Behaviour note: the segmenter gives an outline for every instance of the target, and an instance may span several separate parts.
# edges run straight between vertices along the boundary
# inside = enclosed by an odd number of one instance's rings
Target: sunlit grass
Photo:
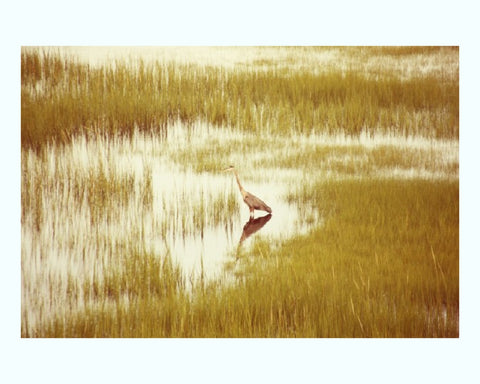
[[[140,266],[122,276],[115,276],[105,295],[114,299],[120,293],[130,295],[130,300],[98,308],[91,308],[81,313],[54,321],[43,336],[201,337],[458,337],[458,183],[439,183],[411,181],[360,182],[319,184],[312,196],[319,202],[318,209],[333,208],[325,225],[309,234],[286,241],[281,248],[272,251],[268,243],[257,243],[251,254],[257,260],[247,259],[243,276],[235,284],[222,287],[216,283],[197,285],[192,297],[187,294],[179,276],[168,265],[164,266],[147,255],[133,258]],[[127,270],[130,262],[126,259]]]
[[[198,50],[201,60],[135,59],[91,64],[53,49],[22,49],[22,181],[21,212],[22,234],[22,294],[21,333],[23,337],[459,337],[458,210],[458,47],[373,47],[287,48],[264,47],[226,50],[233,55],[216,64],[209,55],[212,49]],[[268,200],[281,227],[277,235],[252,236],[248,245],[239,244],[246,210],[233,178],[219,171],[234,163],[246,187],[263,198],[275,197],[277,206]],[[211,264],[224,251],[220,272]],[[293,208],[281,218],[280,204]],[[215,247],[203,247],[207,235]],[[178,50],[169,51],[178,58]]]
[[[201,146],[189,146],[185,148],[175,148],[170,157],[183,168],[192,169],[197,172],[218,172],[228,164],[237,164],[242,170],[242,175],[252,178],[261,178],[268,174],[259,170],[268,169],[275,174],[288,170],[301,170],[305,177],[313,172],[331,177],[356,177],[360,178],[371,177],[391,177],[394,173],[402,177],[402,172],[407,177],[434,178],[458,178],[458,141],[452,140],[424,139],[414,139],[404,140],[394,136],[386,137],[383,141],[375,137],[359,139],[345,139],[328,136],[304,136],[300,139],[278,136],[260,137],[254,134],[245,133],[239,137],[234,135],[220,139],[214,134],[204,139]],[[218,129],[214,131],[221,137],[226,134]]]
[[[252,69],[228,69],[219,67],[161,62],[146,63],[140,59],[134,66],[119,61],[110,66],[92,67],[55,53],[30,49],[22,51],[22,146],[30,148],[39,148],[49,142],[69,142],[75,135],[89,132],[109,134],[130,134],[136,129],[155,132],[160,135],[167,135],[166,125],[178,120],[188,126],[200,119],[214,125],[230,126],[243,131],[286,134],[311,132],[334,134],[341,132],[357,135],[363,132],[392,132],[402,135],[421,135],[431,137],[458,138],[458,79],[449,75],[455,68],[450,57],[458,57],[458,50],[428,51],[420,55],[433,55],[439,67],[445,66],[445,71],[405,79],[376,66],[382,75],[374,78],[357,68],[337,70],[332,66],[328,72],[317,73],[315,66],[270,68],[260,71]],[[368,55],[368,49],[363,49],[361,56]],[[372,50],[372,56],[377,55],[378,50]]]
[[[287,156],[279,157],[275,145],[260,154],[267,168],[247,166],[258,161],[259,154],[239,169],[247,182],[255,179],[275,164],[287,173],[278,175],[288,186],[287,201],[315,214],[303,216],[314,230],[306,235],[297,235],[283,243],[254,242],[251,248],[239,249],[235,257],[234,280],[204,279],[203,271],[193,279],[172,262],[168,246],[155,246],[155,237],[163,244],[167,238],[201,237],[208,228],[231,226],[231,220],[238,220],[241,201],[233,181],[206,171],[202,165],[191,174],[192,165],[226,148],[225,159],[241,158],[248,147],[253,155],[253,136],[228,144],[228,135],[219,132],[225,143],[207,139],[190,142],[190,153],[177,151],[175,145],[136,133],[132,139],[77,139],[73,145],[53,147],[41,154],[31,151],[22,152],[22,335],[27,336],[80,336],[80,330],[91,336],[401,336],[400,329],[382,328],[375,317],[358,319],[366,305],[375,307],[389,323],[394,320],[388,312],[400,303],[381,301],[387,308],[357,295],[362,282],[382,277],[384,285],[389,286],[397,274],[404,275],[410,285],[436,273],[435,281],[422,282],[434,297],[422,291],[425,300],[435,300],[432,308],[421,302],[404,303],[414,320],[403,336],[419,335],[418,324],[428,316],[430,323],[423,324],[427,336],[451,336],[453,331],[436,328],[431,322],[456,316],[454,310],[445,306],[445,294],[455,303],[455,262],[458,258],[458,221],[458,162],[453,144],[434,141],[410,141],[410,146],[389,144],[371,145],[365,139],[345,144],[332,137],[323,143],[293,139]],[[286,304],[309,292],[296,279],[312,271],[323,268],[315,274],[303,276],[307,282],[322,275],[336,277],[344,274],[342,282],[350,276],[355,289],[350,297],[344,292],[337,292],[356,320],[341,328],[326,328],[321,333],[315,320],[319,315],[311,302],[298,318],[287,310]],[[150,293],[166,285],[176,287],[167,307],[173,312],[160,315],[151,312],[166,299]],[[395,180],[395,173],[385,175],[374,172],[378,168],[392,167],[413,167],[412,180]],[[184,171],[157,169],[161,153],[184,167]],[[234,188],[213,191],[200,180],[215,177]],[[224,313],[207,315],[201,305],[214,308],[219,302],[236,303]],[[248,307],[254,289],[269,291],[270,301],[264,298]],[[143,323],[139,316],[150,323],[171,324],[160,328],[144,324],[140,330],[128,322]],[[437,176],[424,178],[423,167],[440,172]],[[240,321],[227,330],[228,315]],[[391,295],[400,295],[404,281],[400,281]],[[414,257],[429,268],[416,270]],[[354,278],[357,267],[369,274]],[[324,307],[325,319],[335,315]],[[348,257],[369,257],[350,262]],[[172,269],[166,276],[160,266]],[[384,257],[385,263],[379,270],[380,257]],[[324,294],[333,301],[333,291]],[[307,269],[304,258],[313,264]],[[258,308],[265,304],[270,312]],[[179,330],[171,321],[182,324]],[[173,180],[179,185],[171,190]],[[209,324],[200,323],[205,316]],[[140,306],[141,312],[130,312]],[[293,294],[286,287],[297,289]],[[322,262],[329,259],[328,268]],[[276,295],[270,289],[279,289]]]

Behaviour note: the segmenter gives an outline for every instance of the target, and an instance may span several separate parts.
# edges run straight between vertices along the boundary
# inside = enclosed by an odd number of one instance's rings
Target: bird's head
[[[226,169],[225,169],[221,172],[227,172],[235,170],[235,169],[233,165],[228,166]]]

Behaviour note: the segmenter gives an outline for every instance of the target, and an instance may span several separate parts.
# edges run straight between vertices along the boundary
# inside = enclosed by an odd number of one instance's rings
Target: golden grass
[[[167,124],[180,120],[183,124],[190,125],[199,120],[214,124],[252,132],[289,134],[310,132],[335,134],[340,132],[355,135],[365,132],[392,132],[403,135],[419,135],[431,137],[458,138],[458,77],[451,77],[458,65],[458,49],[452,49],[411,50],[421,57],[433,57],[437,66],[445,70],[421,76],[402,77],[377,65],[378,73],[374,76],[357,68],[337,69],[331,64],[328,71],[318,73],[316,65],[271,67],[262,70],[205,66],[156,61],[146,63],[140,59],[135,65],[128,65],[119,61],[112,65],[93,67],[49,51],[27,50],[22,51],[22,147],[38,148],[49,142],[69,142],[73,136],[90,132],[109,134],[130,134],[136,129],[151,131],[165,136]],[[359,59],[368,55],[368,48],[358,51]],[[381,49],[372,49],[370,57],[377,57]],[[401,55],[395,62],[402,63]],[[389,57],[388,49],[383,57]],[[318,51],[312,47],[312,54]]]
[[[84,312],[56,319],[36,336],[152,337],[458,337],[459,328],[458,273],[458,183],[441,182],[387,181],[319,184],[314,193],[319,209],[331,211],[325,226],[309,234],[290,239],[273,251],[268,243],[257,243],[250,256],[244,259],[244,272],[233,285],[197,283],[192,295],[188,295],[178,272],[145,253],[132,252],[124,261],[126,269],[123,273],[111,273],[104,287],[97,292],[99,302],[111,304],[87,307]]]
[[[282,48],[247,49],[254,54],[234,66],[199,63],[158,60],[89,64],[48,49],[22,49],[22,337],[459,337],[458,209],[458,48],[418,47]],[[215,173],[229,164],[237,165],[247,186],[266,178],[267,188],[282,185],[282,203],[294,205],[310,229],[289,237],[254,237],[251,247],[238,247],[225,266],[225,274],[209,279],[204,264],[212,255],[200,254],[201,269],[196,278],[174,261],[172,243],[203,237],[207,230],[219,230],[226,238],[241,237],[231,229],[244,208],[234,182]],[[286,216],[285,226],[294,226]]]

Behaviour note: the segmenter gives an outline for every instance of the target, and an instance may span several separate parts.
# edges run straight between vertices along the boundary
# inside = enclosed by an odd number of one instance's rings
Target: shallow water
[[[278,245],[281,240],[307,231],[319,222],[318,214],[287,202],[286,196],[291,184],[282,173],[275,174],[261,168],[245,170],[245,178],[239,166],[239,172],[245,188],[265,201],[273,210],[272,216],[249,223],[249,210],[243,202],[233,175],[220,171],[241,155],[233,150],[232,155],[219,160],[219,169],[199,172],[194,171],[188,158],[184,161],[174,160],[174,155],[187,146],[187,152],[209,146],[212,138],[227,142],[238,135],[233,132],[230,137],[226,131],[213,133],[211,128],[200,124],[194,135],[189,129],[178,124],[172,128],[173,135],[163,138],[137,133],[133,137],[99,138],[76,137],[70,145],[49,147],[43,156],[30,151],[22,153],[22,255],[22,310],[31,328],[42,318],[47,319],[67,308],[79,309],[88,304],[83,299],[84,284],[96,280],[100,281],[117,269],[122,270],[123,259],[133,249],[141,249],[163,259],[167,254],[180,266],[186,280],[193,282],[200,278],[206,281],[221,277],[225,283],[234,275],[225,266],[235,259],[239,249],[246,250],[253,246],[255,239],[262,239]],[[255,217],[265,216],[266,212],[256,212]],[[72,286],[79,292],[72,297]]]
[[[86,281],[101,280],[112,271],[122,267],[122,257],[128,256],[131,249],[142,249],[160,258],[170,255],[181,268],[186,281],[221,279],[224,283],[233,278],[238,257],[245,250],[252,250],[258,239],[280,247],[282,240],[305,233],[321,225],[325,219],[315,207],[303,205],[295,196],[301,196],[303,187],[311,187],[321,181],[367,178],[389,178],[458,179],[458,142],[381,136],[352,138],[319,136],[275,137],[267,147],[258,146],[252,134],[212,126],[199,122],[192,128],[178,123],[171,126],[165,138],[136,132],[132,137],[95,138],[77,137],[67,146],[49,147],[43,156],[27,151],[22,153],[22,315],[32,329],[37,321],[48,319],[68,308],[78,310],[89,303],[83,301],[82,291]],[[266,202],[272,209],[272,215],[255,211],[255,221],[250,222],[248,208],[243,202],[233,174],[220,172],[230,164],[235,164],[244,188]],[[399,149],[410,161],[393,167],[372,155],[378,146],[386,153]],[[309,163],[310,157],[296,159],[295,154],[315,154],[318,148],[322,157]],[[353,174],[349,168],[363,163],[363,171]],[[280,166],[275,165],[292,154],[292,161]],[[71,287],[77,287],[77,299],[72,298]]]
[[[248,249],[252,244],[254,239],[262,239],[274,243],[298,234],[306,233],[309,229],[318,224],[319,218],[315,210],[306,210],[291,202],[287,202],[286,196],[292,183],[286,182],[283,173],[276,174],[260,168],[255,170],[257,182],[250,179],[241,180],[245,189],[264,200],[272,209],[272,216],[262,211],[255,211],[255,219],[270,216],[260,229],[257,222],[250,222],[249,209],[243,202],[233,174],[220,172],[229,164],[226,160],[214,171],[199,173],[172,162],[168,154],[187,142],[192,151],[195,147],[208,146],[208,138],[212,133],[210,128],[204,127],[197,130],[195,136],[189,135],[184,127],[177,126],[174,135],[169,135],[167,139],[158,143],[152,138],[138,137],[133,140],[137,143],[133,160],[131,155],[124,151],[125,163],[136,164],[137,174],[141,176],[145,167],[152,167],[153,200],[152,221],[159,222],[166,219],[168,223],[161,232],[153,231],[146,245],[151,247],[157,255],[164,255],[167,251],[181,267],[187,277],[210,279],[224,275],[224,265],[231,261],[241,243],[242,249]],[[209,216],[206,208],[199,224],[194,224],[191,219],[199,205],[210,206],[215,199],[226,195],[235,197],[236,209],[231,213],[223,212],[217,217]],[[225,131],[215,130],[215,140],[232,140]],[[244,229],[247,225],[246,232],[254,232],[245,238]],[[242,179],[242,168],[239,172]],[[230,135],[236,137],[237,132]]]
[[[197,278],[201,275],[207,279],[223,276],[225,263],[229,263],[236,254],[240,246],[244,249],[248,249],[252,244],[254,239],[261,239],[275,243],[292,236],[307,232],[312,226],[317,224],[318,217],[313,210],[307,215],[300,210],[296,205],[285,201],[286,188],[271,179],[264,183],[249,183],[244,186],[265,201],[272,209],[272,215],[262,211],[255,211],[255,220],[251,221],[248,208],[243,202],[232,174],[226,174],[220,176],[179,173],[171,176],[172,180],[167,193],[159,184],[156,199],[160,206],[166,199],[168,204],[179,204],[178,209],[182,210],[180,202],[166,198],[181,195],[185,192],[189,195],[194,194],[199,190],[206,195],[213,195],[215,190],[225,190],[236,195],[241,209],[230,217],[224,217],[219,222],[206,216],[204,228],[186,228],[187,235],[183,235],[178,221],[173,220],[167,231],[166,238],[159,234],[152,239],[156,252],[162,254],[168,249],[176,262],[180,264],[186,275]],[[153,175],[154,180],[157,173],[154,170]]]

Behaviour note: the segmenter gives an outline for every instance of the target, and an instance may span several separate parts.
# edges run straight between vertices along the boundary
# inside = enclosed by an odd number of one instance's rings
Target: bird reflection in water
[[[242,252],[241,250],[243,242],[249,237],[258,231],[265,226],[267,222],[272,218],[272,214],[268,214],[266,215],[255,219],[251,218],[247,221],[243,228],[242,234],[239,241],[236,251],[235,259],[235,263],[240,260],[242,256]]]
[[[243,227],[242,235],[239,242],[238,241],[237,249],[235,253],[235,259],[234,264],[236,265],[239,260],[243,258],[242,246],[243,242],[255,233],[264,227],[265,223],[266,225],[272,217],[272,213],[268,213],[270,214],[254,219],[250,218]]]
[[[239,245],[250,236],[258,231],[271,219],[272,216],[273,215],[270,214],[254,219],[251,218],[244,226],[241,238],[240,237]]]

